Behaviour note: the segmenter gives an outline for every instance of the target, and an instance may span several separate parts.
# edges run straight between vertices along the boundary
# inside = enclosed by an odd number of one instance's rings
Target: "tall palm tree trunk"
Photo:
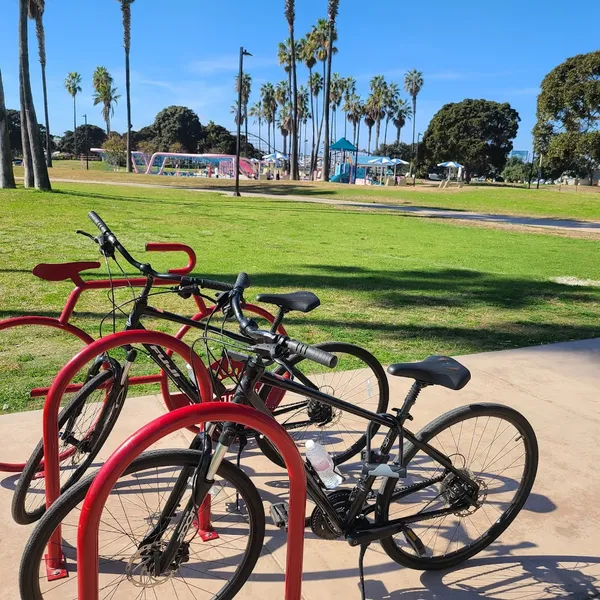
[[[292,127],[290,143],[291,149],[291,171],[290,176],[292,180],[299,180],[298,169],[298,128],[299,124],[298,113],[298,97],[296,63],[296,57],[293,22],[290,27],[291,66],[291,72],[292,84],[291,88],[292,100]]]
[[[12,164],[12,154],[9,135],[4,93],[1,72],[0,70],[0,189],[15,188],[15,182]]]
[[[73,131],[74,145],[74,154],[77,159],[78,152],[77,154],[77,137],[76,133],[77,125],[77,121],[76,100],[76,93],[73,97],[73,111],[74,127]]]
[[[357,134],[357,124],[355,121],[353,124],[353,142],[356,147],[358,147]]]
[[[416,122],[416,96],[413,96],[412,102],[413,106],[412,129],[412,147],[411,170],[411,175],[413,168],[414,164],[415,152],[415,144]]]
[[[381,120],[379,117],[376,122],[376,131],[375,146],[375,150],[376,152],[379,147],[380,127]]]
[[[34,179],[28,131],[26,121],[26,114],[25,109],[24,94],[22,86],[20,84],[20,102],[21,106],[20,111],[21,135],[22,147],[22,155],[24,171],[24,187],[27,188],[34,187]]]
[[[397,134],[396,143],[399,143],[400,141],[401,135],[401,131],[402,127],[397,127]]]
[[[244,112],[244,117],[245,133],[244,154],[245,157],[248,157],[248,117],[247,102],[245,103]]]
[[[372,131],[372,127],[369,127],[368,144],[368,155],[371,155],[371,141]]]
[[[268,153],[271,153],[271,125],[269,121],[267,121],[267,125],[268,143]]]
[[[325,123],[324,132],[324,151],[322,177],[323,181],[329,181],[329,173],[330,167],[329,162],[330,154],[329,150],[330,142],[330,130],[329,113],[330,103],[331,81],[331,73],[333,40],[333,27],[331,23],[329,23],[328,31],[329,49],[327,55],[327,76],[325,85],[324,102],[324,119]]]
[[[51,136],[50,133],[48,104],[47,95],[46,72],[45,66],[42,66],[42,82],[43,92],[44,110],[46,133],[46,163],[48,168],[52,168]]]
[[[131,104],[130,81],[130,53],[131,31],[131,1],[127,0],[120,0],[122,13],[123,33],[125,56],[126,99],[127,135],[126,145],[127,149],[126,162],[126,169],[129,174],[133,170],[131,157],[132,149],[131,130],[132,126],[131,121]]]
[[[29,66],[27,20],[28,14],[25,0],[19,0],[19,49],[20,71],[20,86],[22,90],[22,110],[25,114],[25,122],[22,118],[21,128],[26,127],[28,139],[35,187],[42,190],[51,190],[49,177],[34,106],[31,88]]]
[[[387,137],[389,121],[389,118],[386,118],[385,124],[384,137],[384,145],[387,145]]]
[[[312,66],[309,70],[309,84],[308,84],[310,96],[311,116],[312,137],[311,144],[311,159],[310,164],[312,168],[313,161],[314,157],[315,141],[315,123],[314,119],[315,115],[314,108],[314,97],[312,85],[311,83],[312,79]]]
[[[258,145],[259,153],[261,150],[262,139],[261,136],[261,119],[259,116],[258,120],[259,134],[259,140]]]

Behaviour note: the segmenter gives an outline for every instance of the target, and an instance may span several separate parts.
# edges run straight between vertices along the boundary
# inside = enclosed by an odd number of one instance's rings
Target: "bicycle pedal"
[[[424,545],[420,538],[418,537],[410,527],[406,527],[403,531],[406,541],[417,554],[420,557],[426,557],[426,550]]]
[[[270,514],[274,524],[279,529],[286,528],[289,520],[289,505],[286,501],[281,503],[276,503],[271,505],[270,510]]]
[[[393,464],[369,463],[365,463],[363,466],[363,472],[370,476],[379,477],[384,477],[397,479],[402,478],[406,478],[407,474],[406,468],[399,465]]]

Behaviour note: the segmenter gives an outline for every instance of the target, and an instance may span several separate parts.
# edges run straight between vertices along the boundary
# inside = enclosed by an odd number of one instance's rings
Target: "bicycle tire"
[[[525,459],[523,477],[514,500],[481,538],[460,550],[438,557],[422,557],[405,551],[399,547],[393,536],[380,540],[381,545],[390,558],[402,566],[419,570],[435,570],[451,568],[473,556],[483,550],[503,533],[516,517],[527,500],[536,476],[538,461],[538,445],[534,430],[524,416],[512,408],[499,404],[481,403],[459,407],[442,415],[427,425],[416,434],[418,440],[428,442],[440,435],[447,429],[462,422],[461,433],[465,422],[469,419],[491,418],[507,421],[517,430],[524,441]],[[377,518],[379,523],[384,523],[389,519],[390,501],[398,480],[388,479],[377,498]],[[411,470],[411,462],[419,450],[410,442],[405,448],[404,455],[409,475]],[[466,459],[471,456],[472,446]],[[475,461],[475,451],[472,459]]]
[[[88,433],[100,427],[100,432],[82,462],[78,464],[61,486],[61,494],[81,478],[92,463],[101,449],[112,430],[121,411],[128,388],[126,383],[111,386],[109,397],[105,400],[104,407],[98,419],[91,426]],[[37,521],[46,510],[45,497],[40,497],[38,505],[32,508],[28,505],[28,496],[32,490],[32,483],[36,475],[43,469],[42,462],[44,458],[43,439],[36,447],[19,478],[15,488],[11,508],[13,519],[19,524],[27,525]],[[114,367],[101,371],[91,378],[59,414],[58,421],[59,431],[68,421],[73,413],[82,407],[95,391],[101,388],[111,380],[116,381],[121,370]],[[41,490],[46,488],[36,488],[39,495]],[[61,469],[66,464],[64,460]],[[41,477],[37,481],[44,481]]]
[[[54,531],[83,500],[94,478],[94,473],[74,485],[64,494],[59,497],[37,524],[24,550],[19,573],[19,586],[22,600],[52,600],[65,597],[59,587],[58,595],[50,597],[40,589],[40,567],[45,574],[45,563],[44,556],[49,539]],[[226,460],[220,466],[217,474],[222,478],[232,483],[246,504],[250,529],[247,548],[235,574],[229,581],[225,589],[215,597],[219,600],[230,600],[237,594],[252,572],[261,553],[265,534],[265,517],[263,504],[256,488],[246,474]],[[158,450],[146,452],[138,457],[125,471],[124,476],[155,468],[163,469],[170,466],[195,467],[199,462],[202,452],[197,450],[181,449],[179,450]],[[70,573],[71,583],[76,586],[76,574]]]
[[[338,342],[325,342],[314,346],[337,355],[345,354],[361,361],[372,371],[374,377],[377,381],[379,393],[379,399],[373,412],[383,413],[387,411],[389,400],[389,385],[385,371],[377,359],[365,349],[350,343]],[[363,434],[344,450],[340,452],[334,452],[329,449],[331,455],[336,465],[342,464],[360,452],[366,446],[366,434]],[[260,449],[273,463],[281,467],[285,466],[282,457],[263,435],[256,434],[255,438]],[[274,388],[264,386],[260,391],[260,396],[264,403],[268,403],[270,394]],[[289,362],[295,366],[307,360],[297,355]],[[275,370],[275,374],[282,374],[286,372],[282,366]],[[373,425],[373,435],[378,431],[379,426]],[[368,423],[365,419],[364,424],[366,430]],[[273,416],[277,419],[276,409]],[[290,436],[294,438],[293,431]],[[327,450],[327,444],[323,444]],[[310,373],[307,378],[311,379]]]

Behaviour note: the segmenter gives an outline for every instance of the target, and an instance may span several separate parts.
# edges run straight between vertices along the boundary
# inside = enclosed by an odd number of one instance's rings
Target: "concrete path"
[[[311,197],[296,195],[282,195],[248,192],[241,191],[244,197],[257,197],[281,200],[323,204],[345,207],[406,213],[417,217],[449,219],[490,223],[498,223],[539,228],[587,232],[600,232],[600,222],[544,217],[528,217],[509,215],[488,214],[477,212],[377,203],[356,202],[345,200]],[[84,181],[71,179],[53,178],[53,181],[68,183],[84,183],[104,185],[113,185],[146,188],[176,189],[194,192],[209,193],[220,193],[225,195],[232,196],[232,192],[215,189],[206,189],[131,182],[111,182],[95,180],[88,180]]]
[[[600,339],[465,356],[460,359],[472,372],[472,381],[460,392],[432,388],[424,391],[415,406],[413,429],[417,429],[441,413],[460,405],[479,402],[498,402],[515,407],[529,419],[537,433],[540,449],[539,471],[532,495],[512,526],[491,547],[454,570],[442,572],[418,572],[399,567],[374,543],[367,552],[365,566],[368,599],[378,600],[470,600],[480,598],[499,600],[589,599],[600,595],[600,480],[597,472],[600,461],[600,396]],[[305,600],[358,600],[358,551],[342,541],[323,541],[307,530],[303,590]],[[16,476],[2,477],[0,489],[0,556],[4,569],[0,600],[17,600],[17,565],[31,528],[16,526],[10,519],[11,492]],[[238,594],[240,599],[282,598],[286,544],[285,533],[268,525],[264,552],[250,583]],[[24,413],[0,417],[0,437],[2,441],[0,461],[19,457],[28,443],[30,448],[39,437],[40,413]],[[242,462],[267,505],[288,495],[285,473],[270,463],[252,446]],[[112,449],[139,425],[161,413],[162,406],[156,397],[130,400],[109,443]],[[399,406],[409,381],[392,377],[390,407]],[[181,447],[186,442],[180,433],[161,444]],[[171,598],[161,590],[161,600]],[[353,465],[343,468],[351,474]]]

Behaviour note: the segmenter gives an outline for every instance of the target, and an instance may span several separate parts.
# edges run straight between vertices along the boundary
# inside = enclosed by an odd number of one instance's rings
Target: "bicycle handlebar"
[[[171,273],[161,273],[157,272],[147,263],[141,263],[133,258],[129,252],[125,249],[103,220],[99,217],[95,211],[91,211],[87,214],[90,219],[97,227],[101,233],[120,254],[124,257],[127,262],[146,276],[152,277],[156,279],[173,280],[178,281],[190,285],[195,285],[204,288],[227,292],[232,290],[234,286],[230,284],[196,277]]]
[[[247,273],[241,272],[238,276],[235,285],[229,295],[230,305],[239,324],[242,334],[257,342],[273,345],[275,349],[281,348],[329,368],[334,368],[339,360],[337,356],[321,349],[270,331],[259,329],[256,322],[244,316],[241,305],[244,289],[251,285]]]

